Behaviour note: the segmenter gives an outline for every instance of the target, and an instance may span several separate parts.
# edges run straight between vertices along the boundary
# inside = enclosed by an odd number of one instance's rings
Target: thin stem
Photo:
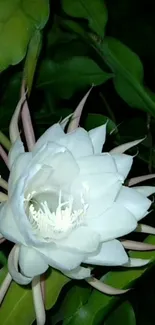
[[[11,283],[12,279],[11,275],[8,273],[3,282],[0,289],[0,304],[1,304],[8,290]]]
[[[8,184],[0,175],[0,187],[1,187],[6,190],[8,190]]]
[[[150,174],[142,176],[132,178],[128,180],[128,186],[132,186],[144,181],[154,178],[155,178],[155,174]]]
[[[0,192],[0,202],[4,202],[8,200],[8,196],[2,192]]]
[[[139,224],[136,229],[135,232],[138,232],[150,234],[154,234],[155,236],[155,228],[144,224]]]
[[[155,245],[145,243],[141,242],[134,241],[128,240],[121,240],[122,245],[127,249],[129,249],[139,251],[146,251],[155,250]]]
[[[0,146],[0,155],[5,163],[8,168],[8,155],[7,154],[1,145]]]
[[[45,311],[44,304],[42,296],[40,281],[40,276],[36,276],[32,281],[32,289],[34,305],[36,316],[37,325],[44,325],[46,320],[46,316]]]
[[[7,137],[1,132],[3,131],[0,131],[0,142],[4,147],[6,149],[9,151],[11,147],[11,143]]]
[[[126,293],[126,292],[130,290],[129,289],[125,290],[121,290],[121,289],[114,288],[108,285],[93,277],[90,277],[92,278],[86,279],[86,282],[96,289],[102,292],[103,293],[110,295],[118,295]]]
[[[24,131],[25,136],[27,144],[28,150],[31,151],[32,151],[33,148],[36,141],[35,142],[35,137],[33,128],[30,114],[26,97],[26,95],[25,94],[25,99],[21,113],[22,120]],[[23,97],[25,93],[25,82],[23,79],[21,91],[21,96]]]

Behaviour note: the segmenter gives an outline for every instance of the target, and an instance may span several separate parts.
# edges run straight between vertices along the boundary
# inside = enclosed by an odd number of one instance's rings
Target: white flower
[[[139,187],[129,188],[123,185],[125,179],[131,168],[133,160],[131,156],[121,153],[132,145],[122,147],[109,153],[101,153],[106,134],[106,124],[87,132],[80,127],[69,133],[65,134],[60,124],[55,124],[44,133],[36,143],[32,152],[25,152],[21,139],[17,139],[12,147],[9,156],[10,171],[8,197],[8,201],[0,205],[0,233],[9,240],[19,245],[19,264],[21,272],[28,280],[23,280],[17,271],[9,263],[9,272],[16,281],[23,284],[31,281],[34,276],[44,273],[50,265],[71,277],[79,279],[90,277],[90,268],[81,266],[81,263],[87,264],[112,266],[119,265],[126,265],[128,257],[120,241],[116,239],[133,231],[137,226],[137,221],[145,216],[152,202],[146,196],[154,192],[154,188],[148,192],[143,186],[142,192]]]

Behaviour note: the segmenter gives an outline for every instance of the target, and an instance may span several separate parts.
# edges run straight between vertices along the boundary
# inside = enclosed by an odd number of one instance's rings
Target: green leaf
[[[0,71],[2,71],[10,65],[14,65],[20,62],[25,56],[28,44],[33,34],[36,29],[42,29],[47,21],[49,13],[49,0],[22,0],[0,0],[0,42],[1,46],[0,59]]]
[[[70,98],[74,92],[87,86],[91,86],[92,84],[99,85],[103,83],[113,76],[112,74],[104,72],[92,59],[85,57],[73,57],[65,61],[58,63],[48,60],[44,61],[41,67],[37,85],[40,87],[48,87],[59,96],[63,98]]]
[[[4,266],[5,265],[7,264],[7,259],[3,251],[1,249],[0,254],[0,264]]]
[[[26,80],[26,85],[28,88],[28,93],[30,94],[32,86],[34,76],[37,63],[41,48],[42,43],[42,39],[41,34],[39,30],[36,30],[30,41],[26,57],[24,68],[24,80]]]
[[[104,323],[104,325],[112,325],[116,324],[123,325],[136,325],[136,319],[134,311],[131,304],[127,301],[125,301],[112,312]]]
[[[0,311],[0,315],[1,325],[13,325],[17,324],[28,325],[32,324],[35,319],[35,313],[33,303],[32,292],[30,287],[26,286],[24,287],[20,286],[13,281],[1,306]],[[66,277],[57,271],[53,270],[49,272],[47,278],[45,281],[46,303],[45,304],[47,309],[51,308],[55,303],[62,288],[70,279]],[[7,273],[7,269],[5,266],[0,272],[0,284],[3,281]]]
[[[131,107],[142,109],[155,116],[155,103],[149,95],[148,90],[144,88],[143,81],[143,67],[139,57],[126,46],[116,39],[108,37],[104,41],[104,42],[101,46],[96,43],[96,46],[100,54],[105,61],[115,74],[115,76],[113,79],[114,85],[117,92],[123,100],[127,102]]]
[[[101,324],[101,323],[119,300],[120,297],[113,296],[109,296],[102,293],[97,290],[93,290],[91,295],[87,303],[81,308],[77,312],[77,313],[66,322],[65,325],[88,325]],[[135,281],[143,275],[143,274],[152,267],[151,263],[144,267],[129,269],[124,269],[122,268],[115,271],[108,272],[103,278],[103,280],[106,284],[122,289],[133,287]],[[149,259],[153,261],[155,260],[155,251],[151,251],[149,252],[130,252],[130,257]],[[152,244],[155,244],[155,236],[148,236],[145,242]]]
[[[110,133],[114,130],[118,129],[117,128],[115,123],[106,116],[99,114],[88,114],[85,124],[86,131],[87,129],[88,131],[94,128],[102,125],[106,123],[107,122],[108,122],[107,125],[107,132]]]
[[[52,320],[52,324],[54,325],[63,320],[64,321],[68,318],[70,317],[80,308],[86,303],[90,295],[91,291],[91,287],[86,286],[84,283],[85,282],[79,283],[77,280],[75,283],[74,281],[71,288],[69,288],[69,289],[65,295],[63,300],[59,306],[58,311],[56,308],[57,313],[53,315]]]
[[[62,0],[62,6],[64,11],[69,15],[73,17],[79,18],[83,18],[88,20],[88,24],[91,30],[95,32],[97,34],[102,37],[104,36],[104,32],[108,17],[108,15],[106,7],[103,0],[90,0],[92,1],[86,0],[73,0],[75,1],[69,0]]]

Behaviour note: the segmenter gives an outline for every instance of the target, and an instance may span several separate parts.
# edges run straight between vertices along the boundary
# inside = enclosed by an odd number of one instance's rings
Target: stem
[[[3,131],[0,131],[0,142],[4,147],[6,149],[9,151],[11,147],[11,143],[9,139],[1,132]]]
[[[44,304],[42,296],[40,280],[40,276],[36,276],[32,281],[32,289],[34,305],[36,316],[37,325],[44,325],[46,320],[46,316],[45,311]]]
[[[8,165],[8,156],[2,146],[0,144],[0,155],[8,168],[9,168]]]
[[[8,184],[0,175],[0,187],[1,187],[6,190],[8,190]]]

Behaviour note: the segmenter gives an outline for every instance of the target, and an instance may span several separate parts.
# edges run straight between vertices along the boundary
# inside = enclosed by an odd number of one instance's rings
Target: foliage
[[[108,139],[106,145],[108,149],[125,142],[147,136],[139,147],[139,151],[135,158],[135,164],[131,176],[154,172],[155,164],[155,48],[152,40],[155,33],[154,15],[155,5],[152,1],[128,0],[107,1],[101,0],[64,0],[60,1],[36,0],[0,0],[0,42],[1,46],[0,59],[0,79],[1,83],[0,98],[0,111],[1,131],[7,136],[10,118],[18,101],[23,70],[29,89],[29,102],[37,136],[54,123],[72,112],[89,87],[94,86],[85,106],[81,124],[88,130],[107,121]],[[154,325],[154,304],[155,292],[154,275],[155,269],[153,263],[155,256],[154,252],[141,253],[129,252],[133,256],[152,259],[152,264],[144,268],[135,270],[110,270],[105,268],[95,269],[96,274],[107,283],[119,288],[136,287],[121,298],[107,296],[90,287],[84,283],[71,281],[66,277],[54,270],[47,275],[46,281],[46,306],[49,324],[78,325],[110,325],[114,324],[139,325]],[[21,287],[13,282],[2,305],[0,312],[0,319],[2,325],[19,323],[29,325],[34,321],[35,317],[32,301],[32,293],[28,287]],[[7,271],[6,260],[12,244],[1,245],[0,258],[0,282],[2,283]],[[146,222],[155,226],[154,211],[146,218]],[[0,160],[1,175],[7,178],[8,172]],[[150,243],[155,243],[155,239],[152,235],[145,239],[142,235],[139,240],[145,240]],[[3,146],[5,139],[0,132],[0,141]]]

